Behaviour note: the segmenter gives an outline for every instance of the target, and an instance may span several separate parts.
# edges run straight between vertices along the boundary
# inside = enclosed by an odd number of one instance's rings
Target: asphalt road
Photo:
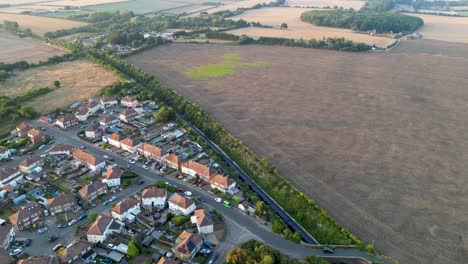
[[[297,258],[303,258],[311,255],[324,256],[329,256],[323,253],[321,249],[304,247],[300,245],[284,239],[279,235],[274,233],[251,217],[236,208],[227,208],[214,200],[214,196],[192,185],[172,177],[165,177],[150,170],[146,170],[139,166],[134,166],[134,172],[140,175],[141,179],[145,181],[145,185],[138,186],[138,185],[131,186],[118,194],[118,200],[133,194],[137,192],[144,187],[159,180],[168,182],[184,189],[192,192],[193,196],[202,198],[206,201],[206,205],[215,209],[227,219],[227,223],[235,224],[243,230],[252,234],[260,240],[284,253]],[[102,156],[106,155],[115,159],[116,163],[124,167],[128,165],[128,160],[119,155],[102,150],[98,144],[92,144],[81,139],[76,135],[76,131],[64,131],[50,125],[47,129],[48,134],[54,136],[57,143],[59,138],[61,142],[75,146],[86,146],[86,150],[96,156]],[[333,256],[352,257],[361,257],[369,259],[373,261],[382,260],[365,252],[362,252],[351,248],[349,249],[336,249]],[[100,205],[89,211],[102,212],[110,209],[110,207],[104,207]],[[63,234],[68,238],[69,232],[67,228],[62,230],[57,231],[59,236]],[[35,126],[44,125],[36,121],[30,123]],[[58,243],[63,240],[58,240]],[[218,261],[222,260],[219,257]]]

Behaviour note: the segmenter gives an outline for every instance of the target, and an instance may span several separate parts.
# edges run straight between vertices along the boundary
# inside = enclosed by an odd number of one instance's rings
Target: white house
[[[141,210],[139,201],[132,197],[128,197],[120,202],[115,206],[111,209],[111,214],[113,218],[121,221],[125,221],[126,220],[131,221],[135,220],[136,216],[140,214]]]
[[[91,114],[90,111],[85,107],[83,106],[78,109],[78,110],[75,114],[75,116],[78,120],[83,122],[87,120]]]
[[[167,198],[167,191],[168,190],[160,188],[152,187],[151,188],[147,188],[143,190],[141,197],[142,202],[142,206],[146,208],[156,208],[161,209],[165,207]]]
[[[114,96],[106,97],[108,96],[103,96],[100,100],[101,105],[106,108],[113,107],[111,106],[116,106],[118,103],[117,98]]]
[[[126,138],[120,142],[121,149],[122,149],[131,153],[135,153],[139,144],[134,140],[130,138]]]
[[[101,119],[99,124],[102,126],[109,127],[115,126],[120,124],[120,121],[117,117],[110,115],[107,116]]]
[[[121,185],[121,181],[122,171],[120,168],[116,167],[112,168],[108,168],[102,180],[103,183],[107,184],[108,187],[120,186]]]
[[[92,243],[99,243],[97,242],[103,243],[111,233],[119,233],[123,230],[123,225],[119,223],[112,218],[104,215],[99,215],[91,226],[87,232],[87,240]]]
[[[9,149],[2,147],[0,147],[0,160],[5,159],[9,159],[11,157],[11,153]]]
[[[194,214],[191,218],[191,222],[197,225],[197,228],[200,234],[209,234],[214,232],[213,226],[213,222],[210,216],[209,212],[208,212],[204,209],[198,209],[194,211]]]
[[[111,134],[108,138],[108,144],[109,144],[118,148],[122,147],[121,146],[121,145],[120,141],[122,140],[122,136],[121,135],[117,133],[115,133]]]
[[[23,183],[23,175],[21,171],[20,171],[18,167],[14,168],[5,168],[1,170],[0,171],[0,187],[7,185],[14,187],[19,183]]]
[[[212,188],[215,188],[223,192],[233,192],[235,191],[236,183],[235,181],[228,177],[218,174],[216,174],[210,178],[210,183]]]
[[[102,105],[99,104],[94,102],[91,102],[84,106],[89,110],[90,114],[91,115],[102,109]]]
[[[176,215],[188,215],[192,213],[196,208],[195,204],[192,200],[185,197],[181,195],[176,193],[176,194],[172,195],[168,202],[169,204],[169,208],[171,212],[172,213]]]
[[[67,129],[76,125],[77,125],[79,120],[73,115],[71,114],[67,114],[63,116],[62,116],[56,120],[55,124],[60,127],[64,129]]]
[[[132,106],[135,102],[139,102],[131,97],[127,96],[126,97],[122,97],[121,100],[121,105],[125,107],[132,107]]]
[[[94,123],[88,126],[85,131],[85,136],[88,138],[93,139],[99,137],[101,135],[101,131],[99,129],[99,125]]]

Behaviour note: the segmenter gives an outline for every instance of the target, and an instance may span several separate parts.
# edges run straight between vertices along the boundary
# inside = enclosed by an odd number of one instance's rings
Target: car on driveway
[[[8,254],[11,256],[15,256],[21,254],[23,252],[22,249],[18,248],[13,250]]]
[[[42,234],[43,233],[47,231],[48,230],[47,227],[42,227],[38,229],[38,233]]]
[[[202,248],[199,252],[203,254],[208,254],[212,252],[208,249],[204,248]]]

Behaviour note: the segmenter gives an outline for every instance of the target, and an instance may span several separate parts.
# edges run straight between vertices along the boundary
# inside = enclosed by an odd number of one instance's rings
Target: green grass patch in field
[[[185,73],[190,77],[193,78],[199,78],[210,77],[212,78],[221,77],[234,74],[236,68],[248,67],[249,68],[255,68],[264,67],[268,65],[268,63],[264,61],[259,61],[249,62],[243,61],[239,54],[225,54],[223,58],[224,58],[223,62],[219,63],[200,66],[189,70]]]

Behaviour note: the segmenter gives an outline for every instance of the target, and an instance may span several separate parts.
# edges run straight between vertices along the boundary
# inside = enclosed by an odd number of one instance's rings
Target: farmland
[[[339,38],[343,37],[347,39],[381,47],[386,47],[392,44],[396,40],[383,37],[375,37],[364,34],[353,33],[351,30],[316,26],[302,21],[300,20],[300,16],[303,12],[313,9],[301,8],[276,7],[274,8],[266,8],[250,10],[232,18],[233,19],[242,19],[251,22],[259,22],[262,24],[277,27],[282,23],[287,23],[288,27],[287,31],[276,28],[260,28],[252,27],[236,29],[228,32],[234,34],[239,35],[243,34],[254,37],[274,37],[302,39],[321,39],[325,37]],[[281,16],[276,15],[281,13]]]
[[[424,20],[424,25],[419,31],[423,36],[423,38],[428,39],[462,43],[468,43],[468,31],[466,30],[468,26],[468,17],[457,17],[439,16],[433,15],[411,14],[407,14],[417,16]]]
[[[352,8],[356,10],[360,9],[364,6],[365,2],[366,1],[350,0],[287,0],[285,5],[296,7],[306,7],[323,8],[328,7],[332,8],[336,6],[339,7],[343,7],[341,8],[348,9]]]
[[[442,49],[447,43],[427,40],[404,41],[391,53],[349,53],[310,49],[269,46],[241,46],[177,44],[159,47],[133,56],[127,59],[199,104],[228,130],[256,152],[272,161],[281,173],[355,234],[369,243],[373,242],[378,250],[397,259],[402,263],[462,263],[468,256],[463,242],[468,235],[468,209],[468,186],[465,181],[468,138],[468,129],[465,124],[468,117],[468,77],[465,70],[468,65],[467,45],[451,43],[450,49]],[[213,78],[193,78],[185,74],[191,68],[221,62],[224,56],[233,52],[243,58],[269,63],[267,67],[242,68],[230,75]],[[462,56],[456,56],[457,49]]]
[[[19,23],[20,28],[25,29],[30,28],[34,34],[43,35],[48,32],[62,29],[66,29],[86,25],[86,23],[75,21],[61,19],[36,16],[18,14],[14,14],[0,13],[0,21],[6,21],[4,20],[15,21]]]
[[[36,40],[29,38],[20,38],[16,36],[6,32],[0,30],[0,62],[7,63],[12,63],[24,60],[31,63],[36,63],[40,61],[44,61],[53,56],[65,54],[66,52],[60,49],[53,47],[47,45]]]
[[[1,83],[0,84],[0,95],[4,95],[12,97],[23,94],[27,91],[51,85],[54,80],[58,80],[62,83],[59,88],[45,95],[38,97],[27,103],[33,107],[36,111],[45,113],[67,105],[79,100],[85,99],[94,95],[105,86],[117,81],[117,77],[109,71],[87,61],[77,61],[61,63],[56,65],[39,67],[23,71]]]

